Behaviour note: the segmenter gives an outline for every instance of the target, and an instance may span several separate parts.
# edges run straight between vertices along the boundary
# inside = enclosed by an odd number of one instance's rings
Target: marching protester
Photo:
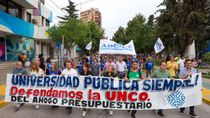
[[[46,63],[45,70],[44,70],[47,75],[49,75],[49,71],[51,68],[51,58],[49,56],[46,60]]]
[[[84,65],[83,63],[82,71],[81,75],[84,75],[91,76],[92,74],[90,67],[91,66],[87,63],[85,63]],[[82,116],[85,117],[87,114],[87,109],[85,108],[83,108]]]
[[[45,70],[45,59],[43,55],[44,54],[40,54],[38,60],[39,67],[43,70]]]
[[[138,68],[141,69],[143,68],[143,61],[141,57],[139,55],[137,58],[138,66]]]
[[[16,62],[16,67],[13,71],[13,74],[16,74],[20,76],[29,74],[27,72],[27,71],[23,66],[21,61],[17,61],[19,62]],[[23,103],[17,103],[16,106],[16,110],[14,111],[18,111],[21,109],[19,108],[25,104]]]
[[[127,69],[130,69],[131,63],[131,61],[129,57],[127,57],[126,62]]]
[[[192,78],[192,74],[194,74],[198,73],[196,69],[192,67],[192,61],[190,59],[186,59],[185,62],[185,68],[181,69],[179,73],[179,78],[182,79],[191,79]],[[193,117],[197,117],[197,116],[194,111],[195,107],[196,106],[190,106],[190,109],[189,114]],[[184,113],[185,108],[180,108],[180,113]]]
[[[78,74],[76,70],[72,68],[72,62],[70,60],[66,60],[65,63],[64,62],[66,68],[62,71],[62,76],[78,76]],[[69,114],[73,113],[72,112],[72,107],[68,107],[65,109],[67,109]]]
[[[121,79],[123,79],[125,75],[127,67],[126,63],[124,62],[122,56],[121,58],[120,56],[119,61],[117,61],[116,66],[118,77]]]
[[[143,79],[141,70],[138,68],[138,62],[137,61],[133,61],[131,65],[131,67],[127,72],[125,76],[125,80],[129,81],[130,80],[135,81],[139,81]],[[137,110],[132,110],[131,114],[132,118],[136,118],[135,113],[136,115]]]
[[[114,77],[112,78],[116,77],[115,71],[113,66],[112,65],[108,65],[107,69],[103,74],[104,77]],[[112,115],[113,114],[113,110],[109,110],[109,115]]]
[[[77,66],[78,73],[81,75],[82,71],[82,66],[83,64],[81,59],[80,59]]]
[[[184,57],[178,56],[177,59],[178,68],[178,72],[180,72],[181,69],[184,68],[185,64],[184,66],[184,61],[185,61]]]
[[[198,67],[198,64],[195,58],[194,60],[193,58],[192,63],[192,67],[194,68]]]
[[[38,62],[34,61],[32,61],[31,66],[31,70],[30,75],[33,76],[44,76],[44,71],[39,67]],[[39,109],[39,105],[35,105],[35,108],[36,110]]]
[[[167,70],[167,68],[166,70],[167,66],[166,61],[165,63],[164,61],[160,63],[160,68],[152,73],[151,77],[154,78],[158,78],[156,79],[163,78],[170,78],[170,74]],[[158,113],[159,116],[164,117],[163,110],[161,109],[159,109],[157,113]]]
[[[145,65],[146,69],[146,76],[147,78],[152,76],[151,75],[151,74],[154,67],[154,63],[152,61],[150,57],[146,63],[146,67]]]
[[[116,65],[113,61],[113,57],[110,56],[107,62],[105,63],[103,71],[104,72],[108,70],[108,66],[112,66],[114,70],[115,74],[116,72]]]
[[[100,66],[97,59],[95,58],[94,57],[93,62],[91,65],[92,76],[99,76],[99,72]]]
[[[56,63],[54,62],[52,62],[51,65],[51,67],[49,71],[48,75],[60,75],[61,73],[61,72],[58,68]],[[53,109],[56,108],[60,107],[58,106],[52,106]]]
[[[176,72],[178,69],[178,65],[175,61],[175,58],[172,56],[171,55],[170,61],[167,62],[167,68],[169,69],[170,77],[175,78],[176,74]]]
[[[61,73],[61,71],[57,68],[57,64],[54,62],[52,62],[51,65],[51,67],[49,71],[49,75],[60,75]]]

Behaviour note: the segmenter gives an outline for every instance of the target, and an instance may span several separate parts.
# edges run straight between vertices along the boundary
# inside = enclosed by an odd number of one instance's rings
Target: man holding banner
[[[78,76],[78,74],[76,70],[72,68],[72,64],[71,61],[67,60],[65,63],[66,70],[65,68],[62,72],[62,76]],[[65,109],[67,109],[69,114],[73,113],[72,112],[72,107],[68,107]]]
[[[20,76],[29,74],[27,72],[27,71],[23,66],[22,62],[21,61],[17,61],[19,62],[16,62],[16,67],[13,71],[13,74],[16,74]],[[14,111],[19,111],[21,106],[25,105],[23,104],[25,103],[17,103],[16,106],[16,110]]]
[[[130,81],[128,80],[135,81],[140,81],[142,78],[143,80],[142,75],[142,74],[139,68],[138,67],[138,62],[137,61],[133,61],[131,65],[131,67],[127,72],[125,76],[125,80]],[[136,118],[136,116],[135,116],[137,112],[137,110],[132,110],[131,116],[132,118]]]
[[[164,62],[161,62],[160,64],[160,68],[154,72],[152,74],[152,78],[170,78],[170,75],[166,68],[167,66],[168,65]],[[159,116],[164,117],[163,110],[161,109],[159,109],[157,113],[158,113]]]
[[[196,74],[197,72],[198,71],[194,68],[192,68],[192,61],[189,59],[188,58],[185,62],[185,68],[181,69],[181,71],[179,73],[179,78],[184,79],[191,79],[192,78],[192,74]],[[190,109],[190,114],[189,112],[190,116],[194,117],[198,117],[197,116],[194,111],[195,107],[193,106],[191,106]],[[184,113],[185,108],[181,108],[180,111],[180,113]]]

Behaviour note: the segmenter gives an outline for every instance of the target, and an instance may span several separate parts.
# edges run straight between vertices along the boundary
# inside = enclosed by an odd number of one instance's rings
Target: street
[[[22,107],[21,107],[20,111],[16,112],[15,111],[15,105],[14,103],[10,103],[10,104],[0,108],[0,118],[82,118],[82,109],[77,108],[73,108],[73,110],[72,114],[68,114],[68,113],[65,108],[66,107],[61,107],[57,109],[52,109],[51,106],[41,105],[39,110],[35,110],[33,105],[27,104],[26,104]],[[130,118],[130,113],[129,113],[126,111],[121,111],[115,110],[112,116],[108,115],[104,110],[99,110],[93,109],[95,110],[89,110],[88,115],[85,117],[90,118]],[[191,118],[187,115],[190,109],[186,109],[185,112],[187,114],[181,114],[180,115],[179,110],[175,109],[171,110],[164,110],[163,112],[165,116],[165,118]],[[209,118],[210,114],[210,106],[204,103],[201,105],[196,107],[195,112],[196,110],[196,114],[200,116],[200,118]],[[148,110],[146,111],[138,111],[136,117],[139,118],[162,118],[156,114],[153,110]],[[6,80],[6,74],[10,72],[11,68],[12,67],[8,68],[0,69],[3,76],[0,76],[1,78],[0,84],[5,84]],[[203,85],[209,87],[210,83],[209,85],[207,78],[203,80]]]
[[[68,114],[65,108],[63,107],[61,107],[57,109],[53,109],[49,106],[40,106],[40,109],[36,111],[32,105],[25,105],[22,107],[21,107],[20,111],[16,112],[15,111],[15,104],[10,103],[10,104],[2,108],[0,108],[0,114],[1,114],[0,118],[82,118],[82,109],[77,108],[73,108],[73,110],[72,114]],[[89,110],[88,115],[87,114],[86,118],[129,118],[131,114],[126,111],[119,111],[115,110],[112,116],[106,114],[104,110],[97,110],[93,109],[95,110]],[[203,103],[202,105],[196,107],[195,111],[200,117],[201,118],[209,118],[210,114],[210,106],[207,105]],[[177,111],[179,110],[164,110],[165,118],[191,118],[187,115],[185,115],[188,113],[188,109],[186,109],[185,112],[186,114],[181,114]],[[138,111],[136,117],[139,118],[160,118],[153,110],[150,110],[146,111]]]

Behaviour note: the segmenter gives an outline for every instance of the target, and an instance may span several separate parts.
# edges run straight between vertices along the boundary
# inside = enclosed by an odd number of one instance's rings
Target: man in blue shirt
[[[192,61],[188,59],[186,60],[185,61],[185,68],[181,69],[179,73],[179,78],[182,79],[188,79],[189,77],[189,80],[192,76],[192,74],[196,74],[197,72],[197,70],[196,69],[192,67]],[[197,116],[194,111],[195,107],[196,106],[191,106],[190,109],[190,113],[189,114],[193,117],[197,117]],[[184,113],[185,108],[181,108],[180,111],[182,113]]]
[[[152,69],[153,71],[154,64],[151,60],[150,57],[146,64],[146,75],[147,79],[149,77],[151,77]]]

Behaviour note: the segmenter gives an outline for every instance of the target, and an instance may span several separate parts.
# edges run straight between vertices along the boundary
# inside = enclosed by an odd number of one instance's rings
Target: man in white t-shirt
[[[62,72],[62,76],[78,76],[78,74],[76,70],[72,68],[72,67],[71,63],[72,65],[71,61],[66,61],[65,66],[66,67]],[[65,109],[67,109],[69,114],[73,113],[72,112],[72,107],[68,107]]]
[[[122,79],[124,78],[127,67],[126,63],[124,62],[122,57],[120,57],[118,62],[116,64],[117,73],[119,78]]]

